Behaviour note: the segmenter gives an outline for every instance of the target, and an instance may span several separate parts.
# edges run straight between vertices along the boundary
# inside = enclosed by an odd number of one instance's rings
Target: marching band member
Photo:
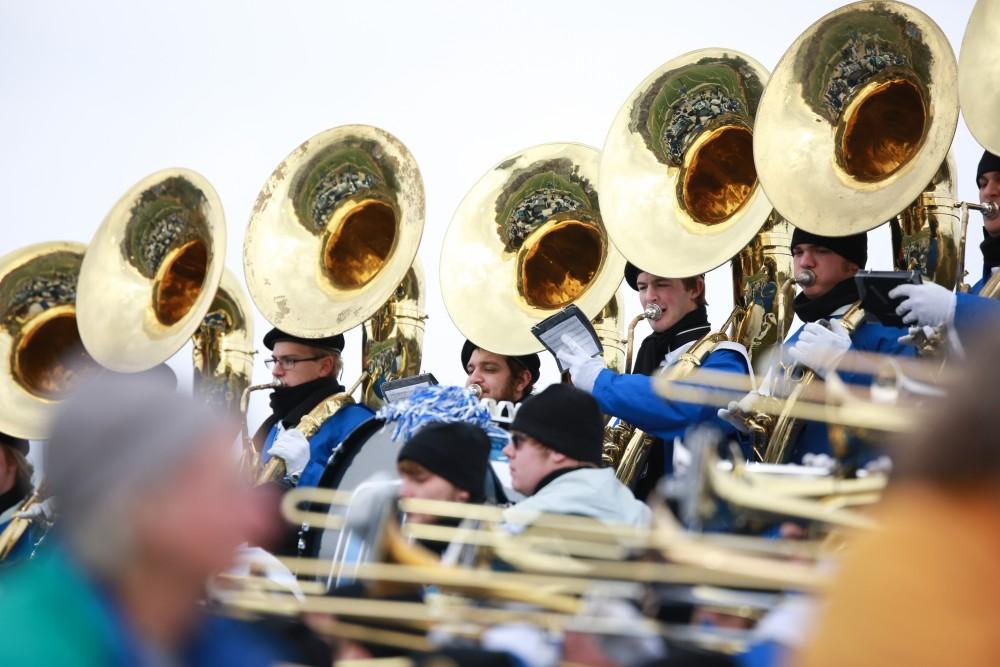
[[[785,351],[792,360],[814,371],[821,379],[835,369],[848,351],[853,350],[900,356],[915,356],[915,348],[899,343],[898,339],[906,331],[874,322],[863,322],[849,335],[839,320],[859,298],[854,276],[867,262],[867,235],[863,233],[841,237],[823,237],[796,228],[791,239],[794,274],[809,271],[816,275],[813,284],[804,287],[794,301],[794,313],[805,323],[785,341]],[[826,424],[807,421],[790,449],[790,462],[800,462],[805,454],[832,454]],[[740,428],[744,428],[738,414],[748,408],[754,394],[750,394],[746,399],[731,403],[728,409],[719,409],[719,416]],[[863,384],[869,380],[869,376],[850,372],[839,374],[846,383]],[[818,322],[824,319],[830,320],[829,329]]]
[[[705,284],[703,275],[679,279],[657,276],[641,270],[629,263],[625,270],[626,283],[637,291],[642,309],[655,304],[662,309],[661,318],[648,321],[653,331],[642,343],[636,355],[633,375],[622,375],[607,369],[600,357],[589,357],[579,346],[569,345],[570,351],[559,354],[562,365],[569,370],[574,386],[592,394],[603,412],[621,419],[658,438],[650,450],[645,476],[638,481],[636,497],[644,498],[661,477],[673,471],[673,442],[691,426],[705,422],[713,422],[729,434],[735,433],[735,427],[717,417],[716,410],[706,406],[664,400],[653,391],[650,376],[659,369],[673,366],[693,344],[711,332],[705,297]],[[704,369],[745,374],[752,373],[746,349],[737,343],[721,343],[701,364]]]
[[[603,420],[596,400],[585,392],[565,384],[557,384],[528,399],[521,405],[511,425],[511,441],[503,451],[509,459],[513,489],[529,497],[506,510],[505,517],[512,526],[530,524],[532,514],[540,512],[586,516],[605,522],[645,526],[651,522],[650,508],[633,497],[632,492],[617,479],[612,468],[602,468]]]
[[[533,388],[540,376],[540,360],[537,354],[510,356],[499,355],[477,346],[467,339],[461,351],[462,364],[467,374],[466,387],[476,384],[482,389],[481,398],[491,398],[497,401],[508,401],[512,403],[519,403],[532,393]]]
[[[984,239],[980,246],[983,257],[983,273],[968,294],[957,294],[933,282],[916,285],[900,285],[890,292],[891,297],[904,299],[896,310],[907,324],[919,327],[952,326],[961,336],[1000,319],[1000,301],[978,297],[985,284],[1000,267],[1000,216],[984,219]],[[1000,157],[985,150],[977,168],[976,180],[980,202],[1000,204]]]
[[[424,425],[403,445],[397,457],[397,470],[401,479],[400,498],[412,498],[458,502],[485,503],[485,489],[491,444],[485,432],[476,425],[462,422],[438,422]],[[438,518],[409,512],[407,521],[417,523],[432,523]]]
[[[231,454],[231,428],[201,405],[140,378],[100,377],[67,400],[57,413],[43,458],[47,484],[58,504],[59,522],[37,556],[6,571],[0,581],[0,620],[5,634],[0,646],[0,665],[112,666],[177,664],[196,665],[238,664],[263,666],[288,657],[279,648],[236,622],[205,614],[200,605],[208,577],[228,567],[239,543],[266,538],[274,529],[262,508],[263,493],[249,487]]]
[[[294,336],[273,328],[264,337],[264,344],[274,355],[265,361],[275,378],[283,384],[272,392],[270,400],[272,415],[263,423],[253,438],[266,459],[278,455],[286,462],[287,483],[314,487],[318,482],[333,451],[357,426],[371,417],[374,413],[364,405],[347,404],[325,422],[309,440],[295,428],[301,419],[328,397],[344,391],[337,378],[342,366],[341,356],[344,346],[344,335],[313,339]]]
[[[19,511],[23,503],[33,492],[32,480],[33,468],[26,458],[29,450],[29,441],[0,433],[0,534],[4,530]],[[13,562],[29,555],[34,541],[31,535],[30,525],[7,556],[4,562]]]

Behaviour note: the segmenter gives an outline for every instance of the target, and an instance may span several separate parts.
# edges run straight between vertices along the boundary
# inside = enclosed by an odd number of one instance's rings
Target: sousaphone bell
[[[223,273],[226,233],[222,206],[216,191],[204,177],[188,169],[174,168],[152,173],[128,190],[111,209],[89,244],[80,269],[77,305],[81,339],[89,354],[104,367],[123,373],[141,372],[167,360],[196,332],[212,304]]]
[[[85,250],[84,244],[58,241],[27,246],[0,258],[0,359],[4,360],[0,374],[0,431],[16,437],[31,439],[46,439],[48,423],[54,410],[74,385],[80,374],[97,366],[83,348],[78,327],[76,304],[79,273]]]
[[[449,314],[459,331],[476,345],[500,355],[520,355],[540,351],[543,347],[531,333],[531,327],[565,306],[575,303],[590,320],[597,316],[613,297],[623,277],[625,260],[611,242],[605,230],[598,193],[599,152],[591,147],[569,143],[537,145],[505,158],[483,176],[466,195],[453,216],[444,239],[439,269],[443,299]]]

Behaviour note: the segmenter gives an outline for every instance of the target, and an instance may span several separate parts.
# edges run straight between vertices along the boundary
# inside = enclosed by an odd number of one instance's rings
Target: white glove
[[[835,368],[851,346],[850,336],[839,320],[831,320],[831,328],[828,329],[814,322],[806,323],[797,341],[789,351],[789,356],[797,362],[811,369],[821,377],[825,377],[827,373]]]
[[[717,411],[717,416],[735,427],[739,433],[745,434],[749,432],[745,422],[745,418],[750,415],[753,410],[753,405],[759,394],[755,392],[750,392],[738,401],[731,401],[727,408],[722,408]]]
[[[309,442],[301,432],[296,429],[284,429],[277,435],[268,451],[270,456],[282,458],[286,465],[286,474],[295,479],[301,474],[309,460],[310,456]]]
[[[902,316],[904,323],[909,325],[928,326],[934,327],[951,324],[953,320],[957,301],[955,293],[935,283],[930,282],[917,285],[909,284],[899,285],[889,292],[889,297],[895,299],[900,298],[904,301],[896,308],[896,314]]]
[[[925,340],[930,341],[937,335],[937,331],[934,327],[928,326],[912,326],[908,328],[908,333],[898,338],[898,342],[903,345],[910,345],[915,346],[923,344]]]
[[[16,513],[14,517],[36,521],[40,520],[51,523],[55,514],[53,504],[53,498],[49,497],[43,501],[32,505],[28,509]]]
[[[580,389],[591,393],[597,378],[601,371],[605,369],[604,360],[599,356],[591,357],[586,352],[577,342],[567,335],[562,335],[561,340],[564,347],[558,350],[557,356],[563,368],[570,372],[573,385]]]

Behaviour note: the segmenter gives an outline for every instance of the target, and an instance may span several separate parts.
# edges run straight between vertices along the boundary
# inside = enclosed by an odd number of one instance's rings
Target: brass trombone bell
[[[863,232],[880,225],[913,202],[931,180],[948,153],[958,120],[957,67],[952,49],[942,29],[921,11],[899,2],[867,0],[843,6],[815,22],[789,47],[776,67],[760,101],[754,130],[753,151],[760,183],[774,207],[795,226],[820,235],[839,236]]]
[[[0,383],[0,431],[22,438],[44,440],[52,412],[62,398],[71,390],[80,373],[96,366],[83,347],[78,328],[76,305],[78,278],[86,246],[72,242],[50,242],[24,247],[0,258],[0,359],[4,360]]]
[[[575,303],[590,320],[599,314],[615,293],[622,280],[625,260],[608,239],[598,199],[599,151],[576,143],[541,144],[510,156],[488,171],[469,191],[457,209],[446,232],[440,260],[441,291],[449,315],[462,334],[477,345],[501,355],[518,355],[540,351],[543,347],[531,333],[531,327],[568,304]]]
[[[654,71],[635,89],[616,115],[603,149],[600,168],[601,208],[611,239],[624,256],[641,269],[663,276],[684,277],[703,273],[731,259],[751,240],[773,209],[758,186],[752,150],[754,116],[769,73],[762,65],[742,53],[721,49],[702,49],[674,58]]]
[[[80,271],[77,302],[80,333],[86,349],[99,364],[119,372],[139,372],[167,360],[192,336],[210,307],[223,272],[226,237],[224,215],[218,195],[206,179],[192,170],[173,168],[151,174],[129,189],[110,210],[88,246]]]
[[[418,166],[408,149],[395,137],[382,129],[363,125],[349,125],[326,130],[300,144],[276,168],[260,191],[249,221],[244,242],[244,269],[249,291],[260,312],[272,325],[299,337],[316,338],[342,333],[362,323],[383,306],[403,279],[414,260],[421,237],[424,218],[424,189]]]
[[[958,91],[963,117],[971,133],[978,143],[992,153],[1000,155],[1000,127],[997,122],[997,110],[1000,106],[1000,56],[997,52],[997,46],[1000,42],[1000,4],[994,0],[977,0],[968,22],[960,50],[958,69]]]

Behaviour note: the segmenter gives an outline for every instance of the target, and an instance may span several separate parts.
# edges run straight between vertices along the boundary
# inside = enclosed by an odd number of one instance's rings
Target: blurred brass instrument
[[[194,367],[193,386],[193,395],[229,414],[239,414],[241,397],[252,379],[254,349],[253,344],[253,321],[251,305],[245,292],[238,280],[229,270],[224,270],[222,279],[208,310],[192,337],[192,354]]]
[[[627,367],[631,359],[631,338],[627,342],[623,334],[624,323],[622,319],[624,311],[624,300],[619,289],[600,312],[591,321],[603,349],[602,355],[607,368],[619,373],[628,372]],[[629,329],[631,337],[634,328],[634,323]]]
[[[396,290],[385,304],[370,318],[365,322],[362,331],[362,366],[367,374],[362,390],[362,402],[375,410],[382,406],[383,400],[378,396],[382,382],[415,375],[420,372],[425,321],[427,317],[425,309],[425,282],[419,257],[415,257],[413,263]]]
[[[569,304],[576,304],[590,319],[596,318],[615,296],[626,262],[609,239],[602,219],[603,195],[599,202],[598,171],[600,156],[598,150],[578,144],[562,143],[534,146],[507,157],[488,172],[470,189],[452,217],[441,250],[440,271],[442,296],[451,319],[462,334],[478,346],[500,355],[522,355],[543,349],[531,332],[531,327]]]
[[[375,392],[381,382],[419,372],[424,321],[422,272],[416,258],[424,221],[424,191],[419,169],[407,148],[388,132],[371,126],[349,125],[327,130],[305,141],[280,163],[260,191],[248,224],[244,244],[244,269],[251,297],[267,321],[281,330],[309,339],[337,335],[365,322],[362,364],[365,370],[349,391],[329,397],[302,420],[299,429],[308,438],[343,405],[354,401],[349,395],[364,382],[364,400],[377,408],[380,402]],[[245,424],[250,392],[275,387],[274,382],[247,388],[243,396],[244,456],[252,465],[259,457]],[[275,458],[258,475],[259,482],[282,477],[285,465]]]

